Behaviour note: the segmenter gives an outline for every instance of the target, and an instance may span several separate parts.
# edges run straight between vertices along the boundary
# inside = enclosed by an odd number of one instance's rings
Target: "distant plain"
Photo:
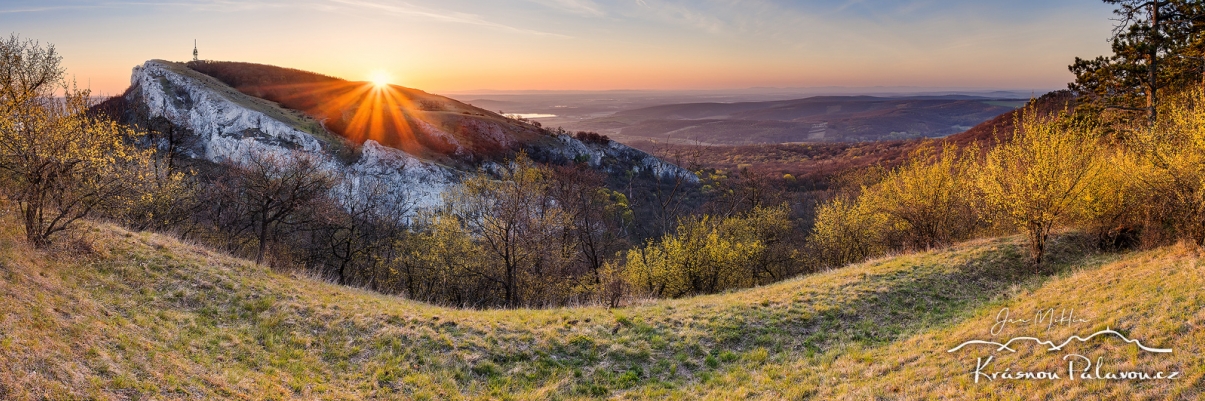
[[[714,91],[575,91],[469,92],[448,94],[454,98],[484,109],[528,117],[549,128],[561,127],[570,131],[594,131],[622,142],[655,141],[665,143],[709,145],[732,145],[868,141],[942,137],[962,132],[975,125],[1023,105],[1034,94],[1022,91],[990,91],[899,88],[755,88],[742,90]]]

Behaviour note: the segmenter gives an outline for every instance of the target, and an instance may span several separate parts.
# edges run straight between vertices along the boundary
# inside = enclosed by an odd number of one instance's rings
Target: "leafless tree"
[[[297,224],[296,218],[306,219],[297,214],[324,196],[332,187],[333,179],[321,166],[315,157],[298,151],[283,155],[264,153],[252,153],[243,163],[227,164],[232,174],[229,189],[238,191],[236,199],[239,209],[246,214],[245,220],[253,228],[257,242],[256,263],[262,264],[266,250],[282,225]]]
[[[357,264],[363,267],[361,274],[367,273],[367,285],[375,287],[377,270],[382,261],[391,259],[389,252],[395,241],[406,230],[406,220],[415,204],[405,189],[392,187],[388,182],[375,177],[359,177],[344,175],[339,180],[332,195],[338,210],[334,211],[336,217],[330,222],[331,232],[329,244],[330,254],[335,258],[338,281],[343,284],[351,283],[354,273],[350,270]]]

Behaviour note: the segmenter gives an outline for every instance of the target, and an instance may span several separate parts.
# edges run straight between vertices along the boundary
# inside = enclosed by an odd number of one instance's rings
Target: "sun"
[[[375,87],[379,88],[383,88],[389,86],[392,78],[387,72],[381,70],[377,70],[370,74],[369,80]]]

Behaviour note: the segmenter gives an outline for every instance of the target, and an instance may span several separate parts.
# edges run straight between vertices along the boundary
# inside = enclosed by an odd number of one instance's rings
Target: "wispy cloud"
[[[706,31],[713,34],[723,33],[727,27],[726,22],[710,11],[705,3],[688,5],[658,1],[637,0],[637,4],[643,8],[635,11],[636,15],[642,18],[658,20],[681,26],[685,26]]]
[[[928,9],[934,6],[934,1],[930,0],[922,0],[920,1],[911,1],[898,5],[894,12],[898,15],[904,15],[911,14]]]
[[[540,4],[567,12],[575,14],[598,16],[603,16],[605,13],[601,6],[590,0],[529,0]]]
[[[177,1],[122,1],[101,3],[107,6],[116,7],[179,7],[199,11],[221,11],[228,12],[278,8],[295,7],[300,6],[299,2],[250,0],[251,1],[221,0],[204,0],[200,1],[185,2]]]
[[[0,9],[0,14],[34,13],[43,12],[69,10],[74,9],[97,8],[97,6],[53,6],[49,7],[34,7],[28,8],[6,9]]]
[[[535,35],[568,38],[569,36],[560,34],[516,27],[489,21],[478,15],[452,11],[429,9],[406,3],[385,3],[363,0],[330,0],[331,2],[364,9],[387,12],[393,14],[423,18],[437,21],[473,25],[498,29],[513,32]]]
[[[176,1],[107,1],[84,5],[65,5],[30,7],[7,9],[0,9],[0,14],[32,13],[90,9],[112,9],[158,7],[166,8],[171,7],[184,8],[196,11],[219,11],[230,12],[272,8],[299,7],[299,2],[277,1],[260,1],[250,0],[246,1],[226,0],[203,0],[190,2]]]
[[[835,11],[840,12],[850,8],[851,7],[864,3],[864,0],[848,0],[835,9]]]

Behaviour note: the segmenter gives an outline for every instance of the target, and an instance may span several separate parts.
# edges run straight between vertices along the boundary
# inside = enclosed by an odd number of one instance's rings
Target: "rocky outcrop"
[[[129,101],[145,106],[150,117],[161,117],[193,133],[189,155],[215,162],[241,162],[254,153],[271,153],[280,154],[297,151],[309,154],[319,159],[325,168],[348,177],[370,176],[388,184],[397,198],[404,199],[419,207],[435,206],[441,202],[441,195],[449,186],[459,182],[460,172],[438,164],[422,161],[402,151],[383,146],[371,140],[362,145],[360,158],[350,165],[334,158],[329,147],[313,135],[254,109],[257,101],[213,79],[166,62],[152,60],[134,69]]]
[[[153,60],[134,68],[126,101],[144,107],[150,118],[161,117],[192,133],[186,155],[219,163],[244,161],[252,154],[302,152],[317,158],[326,169],[355,181],[370,177],[387,184],[396,199],[404,199],[416,209],[437,206],[442,202],[442,194],[465,177],[479,171],[462,171],[437,163],[419,159],[403,151],[369,140],[360,147],[358,159],[351,161],[338,159],[331,148],[345,145],[315,123],[306,125],[290,118],[300,118],[272,103],[242,93],[213,78],[176,63]],[[612,141],[607,143],[583,142],[568,135],[554,135],[555,140],[542,142],[536,150],[548,159],[584,161],[594,168],[612,174],[649,172],[655,176],[680,176],[696,182],[696,177],[690,172],[633,148]],[[485,140],[507,147],[517,144],[499,126],[472,121],[475,125],[468,126]],[[418,127],[430,137],[443,138],[457,149],[464,151],[454,137],[427,123],[418,120]],[[498,166],[490,161],[478,166],[486,172]]]
[[[592,167],[611,174],[624,174],[627,170],[637,174],[649,171],[653,176],[664,177],[681,176],[692,182],[697,182],[699,178],[687,170],[641,151],[614,141],[609,141],[605,143],[584,142],[569,135],[557,135],[558,145],[551,147],[550,152],[570,160],[577,160],[582,159]]]
[[[130,100],[147,108],[150,117],[162,117],[179,126],[187,128],[197,135],[191,157],[202,157],[215,162],[243,160],[250,152],[275,152],[287,149],[319,154],[322,150],[321,144],[316,138],[289,125],[237,103],[229,94],[214,90],[213,86],[222,84],[180,73],[162,61],[149,61],[134,69],[130,84],[138,90],[131,91],[131,95],[139,98]]]

